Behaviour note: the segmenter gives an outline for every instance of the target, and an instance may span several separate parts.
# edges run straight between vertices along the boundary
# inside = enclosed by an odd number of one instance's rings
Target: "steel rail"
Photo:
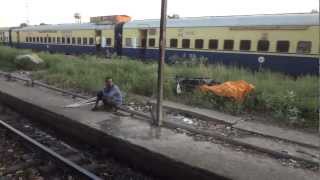
[[[103,180],[92,173],[87,170],[83,168],[71,161],[58,154],[49,148],[45,146],[33,139],[28,136],[22,132],[18,130],[1,120],[0,121],[0,125],[4,127],[6,129],[23,139],[27,142],[35,147],[48,155],[53,158],[64,164],[68,167],[77,172],[82,176],[93,180]]]

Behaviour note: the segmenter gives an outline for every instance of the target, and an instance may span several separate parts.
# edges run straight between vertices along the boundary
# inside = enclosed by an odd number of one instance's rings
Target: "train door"
[[[148,30],[146,29],[141,29],[139,33],[140,45],[140,52],[139,54],[141,59],[143,60],[145,59],[147,44],[147,38]]]
[[[122,44],[123,30],[123,26],[124,24],[122,23],[120,24],[116,24],[115,26],[114,37],[115,35],[114,40],[115,41],[114,46],[115,51],[119,57],[120,56],[122,55]]]
[[[102,38],[101,40],[102,32],[101,30],[95,30],[95,40],[96,44],[95,42],[96,46],[96,50],[97,54],[100,54],[101,52],[101,46]]]

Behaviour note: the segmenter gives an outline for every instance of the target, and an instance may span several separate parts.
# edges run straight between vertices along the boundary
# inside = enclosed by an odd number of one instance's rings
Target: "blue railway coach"
[[[219,63],[245,67],[255,70],[263,68],[294,75],[309,74],[318,74],[319,70],[319,13],[297,13],[291,14],[250,15],[206,17],[167,19],[167,49],[166,58],[168,62],[180,58],[198,58],[203,57],[207,59],[209,63]],[[127,16],[113,16],[117,17],[126,17],[125,21],[101,23],[96,22],[77,24],[43,25],[20,28],[0,29],[0,42],[20,48],[27,48],[55,52],[59,52],[71,54],[90,53],[110,54],[114,53],[131,57],[143,59],[158,59],[159,53],[159,20],[136,20],[129,22]]]

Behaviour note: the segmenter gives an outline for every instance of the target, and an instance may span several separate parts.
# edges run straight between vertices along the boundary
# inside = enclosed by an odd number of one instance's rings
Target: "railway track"
[[[279,160],[282,165],[287,166],[306,169],[314,171],[319,171],[320,159],[319,147],[302,144],[300,142],[290,141],[276,137],[270,136],[265,136],[265,135],[232,127],[232,125],[218,121],[204,119],[181,112],[177,110],[166,109],[166,120],[163,121],[163,126],[173,129],[178,133],[182,133],[190,136],[199,141],[206,141],[214,143],[222,144],[240,151],[245,151],[253,153],[264,154]],[[140,104],[130,108],[129,112],[130,112],[146,119],[152,118],[148,114],[151,107],[147,105]],[[138,114],[134,112],[138,110]]]
[[[254,153],[258,153],[267,155],[279,160],[281,164],[298,168],[302,168],[318,172],[320,159],[319,148],[314,146],[306,146],[298,142],[288,141],[274,137],[266,136],[254,132],[239,130],[241,129],[234,128],[228,124],[219,122],[211,121],[197,117],[193,117],[178,111],[169,111],[167,120],[163,122],[163,125],[174,130],[178,133],[184,133],[202,141],[211,141],[209,142],[224,144],[233,148]],[[150,114],[150,105],[135,105],[131,106],[130,104],[125,108],[119,109],[130,114],[150,121],[154,118]],[[88,99],[89,97],[70,92],[25,78],[4,74],[7,79],[15,78],[27,82],[27,84],[36,84],[43,87],[79,98]]]
[[[5,131],[6,136],[10,136],[11,141],[17,141],[17,143],[23,146],[25,152],[21,156],[18,163],[15,163],[1,171],[0,169],[0,177],[9,177],[8,179],[12,178],[11,174],[15,174],[31,168],[36,169],[44,179],[54,179],[51,177],[57,177],[60,179],[90,179],[94,180],[109,179],[141,179],[152,180],[153,178],[134,171],[131,168],[117,162],[111,158],[107,159],[104,157],[109,155],[99,150],[95,151],[91,148],[87,148],[83,144],[70,144],[68,140],[64,141],[60,139],[59,135],[56,137],[52,135],[49,129],[41,130],[39,125],[34,124],[27,119],[14,112],[6,107],[0,105],[2,111],[0,114],[0,132]],[[80,149],[79,150],[80,145],[86,148]],[[8,151],[14,151],[12,148]],[[107,151],[105,148],[103,151]]]

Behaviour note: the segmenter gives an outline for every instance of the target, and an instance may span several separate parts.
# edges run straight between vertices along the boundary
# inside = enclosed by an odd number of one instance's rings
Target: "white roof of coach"
[[[52,31],[56,30],[57,31],[76,30],[85,30],[106,29],[110,29],[114,27],[113,25],[99,25],[91,23],[85,23],[81,24],[66,24],[48,25],[43,25],[29,26],[22,28],[16,30],[23,31]]]
[[[10,28],[6,27],[0,27],[0,31],[9,31]]]
[[[167,27],[230,27],[253,26],[298,26],[315,25],[319,25],[319,13],[295,13],[293,14],[280,14],[258,15],[249,15],[227,16],[223,16],[201,17],[181,18],[177,19],[167,19]],[[152,19],[148,20],[135,20],[126,24],[125,24],[124,28],[155,28],[159,27],[159,19]]]

